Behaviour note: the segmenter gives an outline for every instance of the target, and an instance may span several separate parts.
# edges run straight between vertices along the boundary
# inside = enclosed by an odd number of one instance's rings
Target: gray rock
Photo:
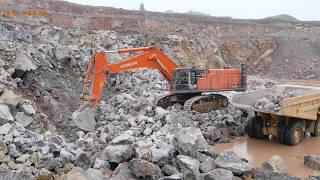
[[[50,171],[54,170],[57,167],[58,163],[56,159],[52,158],[47,158],[43,159],[39,160],[39,161],[36,165],[35,167],[38,169],[44,168]]]
[[[101,180],[105,180],[103,173],[99,170],[90,168],[85,171],[86,176],[88,179]]]
[[[24,163],[30,158],[30,154],[24,154],[22,155],[18,158],[16,160],[17,163]]]
[[[5,154],[9,151],[8,150],[6,143],[5,143],[1,141],[0,142],[0,153],[3,152],[1,153]]]
[[[152,161],[152,162],[156,162],[156,163],[161,162],[163,162],[161,163],[166,162],[173,157],[176,152],[175,148],[173,146],[167,145],[169,146],[165,146],[158,148],[160,149],[156,148],[152,148],[150,149],[151,151],[152,159],[151,157]]]
[[[183,177],[182,173],[178,173],[180,174],[176,174],[169,176],[165,176],[159,179],[160,180],[182,180],[183,178]]]
[[[132,136],[127,134],[122,134],[114,138],[111,142],[111,144],[115,145],[124,144],[124,145],[129,144],[133,144],[135,141],[135,137]]]
[[[143,133],[145,136],[148,136],[152,134],[152,129],[150,128],[146,128]]]
[[[78,167],[74,167],[76,168],[72,168],[72,170],[71,170],[65,175],[63,179],[66,180],[77,180],[75,179],[79,180],[77,179],[82,180],[89,180],[84,170]]]
[[[0,124],[2,125],[9,122],[10,121],[14,121],[14,119],[11,113],[10,114],[10,110],[8,106],[4,104],[0,104]]]
[[[211,171],[211,170],[215,169],[215,160],[212,158],[208,158],[203,162],[202,162],[200,166],[200,170],[202,173],[206,173]]]
[[[8,133],[10,134],[6,134],[4,137],[4,140],[3,141],[7,144],[9,144],[13,142],[13,134],[12,133]]]
[[[70,162],[74,160],[74,155],[70,152],[68,152],[65,148],[61,148],[60,152],[60,156],[62,160],[66,163]]]
[[[153,132],[159,131],[159,130],[162,126],[162,124],[160,120],[159,119],[156,123],[155,122],[151,128]]]
[[[18,152],[16,147],[15,144],[9,144],[8,147],[8,154],[12,157],[16,158],[21,156],[22,155]]]
[[[170,112],[160,107],[156,107],[155,110],[156,115],[160,117],[160,118],[165,116],[165,115],[169,113]]]
[[[69,48],[67,47],[57,47],[54,52],[55,53],[55,57],[58,61],[63,62],[69,58]]]
[[[215,169],[209,172],[202,175],[203,179],[204,180],[233,180],[234,178],[233,173],[231,171],[219,168],[217,169]]]
[[[128,162],[124,162],[126,163],[120,163],[118,166],[118,167],[112,172],[116,175],[112,177],[111,180],[133,180],[137,179],[137,178],[130,169],[130,167],[129,169],[130,163]]]
[[[50,147],[48,145],[44,145],[46,146],[42,146],[40,149],[40,152],[44,155],[48,154],[50,151]]]
[[[35,110],[31,104],[22,104],[22,106],[21,107],[24,113],[31,116],[34,115],[35,115]]]
[[[27,115],[23,112],[17,112],[16,117],[15,115],[15,120],[20,123],[21,123],[23,127],[28,127],[33,122],[33,118],[31,116]]]
[[[169,164],[165,164],[162,168],[163,173],[168,176],[175,175],[173,174],[178,174],[179,172],[179,170],[174,166]]]
[[[315,169],[320,170],[320,156],[318,155],[305,155],[304,158],[304,165],[311,168]]]
[[[109,169],[110,168],[110,164],[108,163],[109,162],[98,158],[97,157],[94,163],[93,168],[98,169],[104,168],[102,169],[108,168]]]
[[[11,160],[9,155],[6,155],[2,152],[0,152],[0,163],[7,163],[11,161]]]
[[[37,179],[46,180],[51,180],[49,179],[53,178],[53,173],[50,171],[44,168],[43,169],[42,167],[38,173]]]
[[[196,157],[198,152],[203,152],[209,154],[213,154],[213,150],[212,146],[208,145],[208,144],[204,138],[200,129],[191,127],[186,127],[188,128],[181,128],[177,133],[174,139],[174,144],[177,149],[178,149],[179,153],[180,154],[189,156],[194,157]]]
[[[21,99],[20,97],[10,90],[6,89],[5,89],[3,93],[1,94],[0,99],[0,104],[4,104],[9,106],[9,108],[13,108],[13,110],[17,106]]]
[[[91,167],[90,163],[91,161],[91,157],[89,153],[87,152],[82,151],[81,149],[77,149],[75,156],[75,160],[74,164],[75,166],[83,168],[83,169],[87,169]]]
[[[148,161],[152,161],[152,153],[150,148],[142,147],[139,147],[135,148],[135,157],[141,159],[147,160]]]
[[[14,66],[15,66],[15,71],[19,71],[23,72],[32,70],[36,70],[37,69],[37,65],[35,64],[30,56],[30,55],[25,54],[25,52],[21,51],[20,50],[17,54],[16,59]]]
[[[138,177],[144,177],[142,178],[150,177],[153,179],[158,179],[162,177],[163,175],[161,170],[160,167],[156,165],[145,160],[134,158],[130,161],[130,163],[132,172]]]
[[[173,112],[168,113],[170,114],[166,114],[165,118],[165,122],[170,125],[176,128],[185,127],[194,127],[194,123],[192,119],[184,114]]]
[[[17,170],[18,168],[17,164],[15,162],[11,161],[8,163],[7,162],[8,167],[13,170]]]
[[[283,160],[280,156],[276,155],[274,156],[272,156],[270,160],[267,161],[262,164],[262,167],[273,172],[285,173],[286,172],[286,168]]]
[[[196,179],[199,179],[200,177],[199,166],[200,168],[200,162],[197,160],[191,157],[183,155],[179,155],[175,158],[177,158],[177,162],[179,167],[184,174],[184,176],[188,176],[193,177]]]
[[[29,174],[23,171],[23,170],[18,172],[14,172],[9,170],[2,167],[0,167],[0,176],[2,180],[33,180],[34,178]]]
[[[114,162],[119,163],[124,162],[131,159],[133,157],[134,153],[134,151],[132,147],[128,145],[109,145],[111,146],[107,146],[103,151],[101,157],[102,155],[102,159],[107,160],[111,162]]]
[[[232,171],[233,173],[234,174],[239,176],[249,172],[252,170],[251,166],[246,162],[239,158],[235,153],[231,151],[226,151],[228,152],[223,152],[218,154],[218,156],[215,160],[216,166],[220,168],[226,169]]]

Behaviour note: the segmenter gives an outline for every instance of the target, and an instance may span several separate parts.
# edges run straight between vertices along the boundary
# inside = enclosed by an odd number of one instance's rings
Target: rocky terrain
[[[1,1],[2,4],[15,5],[19,7],[35,7],[46,8],[50,14],[45,17],[14,17],[2,16],[0,28],[0,172],[2,179],[157,179],[208,179],[267,178],[294,178],[286,174],[284,168],[279,168],[282,160],[276,157],[257,168],[251,167],[246,160],[239,158],[232,152],[217,153],[211,145],[228,142],[233,138],[244,135],[245,118],[240,111],[231,106],[227,109],[202,114],[183,111],[181,106],[177,104],[165,110],[154,105],[154,99],[165,92],[165,81],[157,71],[146,69],[109,76],[104,94],[96,109],[97,128],[95,132],[84,132],[77,129],[71,117],[72,112],[79,107],[79,96],[82,89],[82,80],[91,52],[98,49],[111,49],[146,46],[152,44],[159,45],[178,65],[201,68],[231,66],[235,67],[245,62],[249,67],[250,75],[248,79],[249,90],[262,89],[272,87],[276,82],[265,77],[273,79],[309,78],[318,78],[319,54],[319,28],[317,22],[293,22],[270,20],[242,20],[173,14],[119,10],[119,9],[82,6],[60,1],[39,1],[18,0],[14,1]],[[113,62],[128,56],[113,54],[109,58]],[[234,92],[225,94],[231,98]]]

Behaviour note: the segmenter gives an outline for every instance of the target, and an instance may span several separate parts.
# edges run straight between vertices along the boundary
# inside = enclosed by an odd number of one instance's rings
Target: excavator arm
[[[163,75],[166,80],[170,81],[173,77],[173,72],[178,66],[167,56],[159,48],[155,47],[144,47],[140,48],[122,49],[114,51],[99,51],[95,53],[89,64],[87,72],[84,81],[85,86],[89,81],[92,75],[92,80],[90,96],[85,99],[92,102],[92,107],[96,106],[97,103],[101,96],[105,84],[104,84],[108,74],[116,74],[124,71],[140,69],[141,68],[146,68],[157,69]],[[119,62],[109,64],[107,54],[109,52],[123,53],[136,52],[141,52],[134,56]]]
[[[165,79],[169,81],[173,78],[173,74],[175,70],[178,66],[167,56],[163,52],[160,48],[155,47],[151,46],[152,47],[147,47],[124,49],[120,49],[113,51],[98,51],[94,53],[90,60],[86,74],[83,83],[85,88],[89,83],[91,78],[91,89],[89,94],[87,95],[82,94],[81,96],[82,100],[80,106],[80,108],[74,118],[79,128],[86,130],[90,130],[94,129],[94,125],[87,125],[93,122],[88,121],[94,121],[92,109],[94,108],[101,97],[103,90],[105,86],[105,82],[108,74],[116,74],[124,71],[140,69],[141,68],[147,68],[156,69],[162,74]],[[137,54],[133,56],[123,60],[119,62],[109,64],[108,57],[108,53],[130,53],[132,52],[137,52]]]

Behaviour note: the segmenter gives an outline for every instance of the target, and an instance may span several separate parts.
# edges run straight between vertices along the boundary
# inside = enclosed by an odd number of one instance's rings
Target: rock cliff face
[[[200,16],[172,13],[144,12],[119,9],[107,7],[97,7],[80,5],[62,1],[53,1],[49,0],[41,1],[22,0],[6,1],[2,0],[1,3],[8,5],[15,5],[17,9],[24,9],[31,8],[47,10],[48,15],[41,17],[6,17],[4,20],[30,24],[35,26],[45,24],[58,26],[59,27],[81,29],[88,38],[89,43],[94,47],[99,45],[94,36],[91,30],[111,30],[118,34],[114,36],[117,46],[108,46],[108,42],[102,42],[107,49],[119,47],[127,47],[120,43],[123,41],[119,36],[131,36],[135,42],[132,46],[145,46],[153,44],[161,47],[178,63],[182,65],[203,68],[230,66],[237,66],[241,63],[248,64],[250,72],[266,75],[273,77],[285,79],[297,78],[301,79],[318,78],[320,74],[316,70],[319,65],[319,60],[320,54],[317,50],[320,46],[320,24],[316,22],[286,21],[279,18],[268,18],[260,20],[243,20],[228,18],[221,18],[206,16]],[[285,67],[286,71],[282,71]]]

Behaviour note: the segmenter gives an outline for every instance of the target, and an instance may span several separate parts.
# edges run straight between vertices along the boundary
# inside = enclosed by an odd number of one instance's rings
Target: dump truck
[[[233,103],[236,108],[241,110],[249,115],[245,130],[248,136],[252,138],[263,139],[271,139],[275,137],[279,143],[293,146],[298,144],[304,139],[305,132],[309,132],[313,136],[320,136],[320,82],[304,81],[295,81],[293,82],[288,82],[285,84],[277,85],[273,88],[264,90],[241,93],[234,95],[233,99]],[[276,101],[269,100],[271,99],[276,100]]]

